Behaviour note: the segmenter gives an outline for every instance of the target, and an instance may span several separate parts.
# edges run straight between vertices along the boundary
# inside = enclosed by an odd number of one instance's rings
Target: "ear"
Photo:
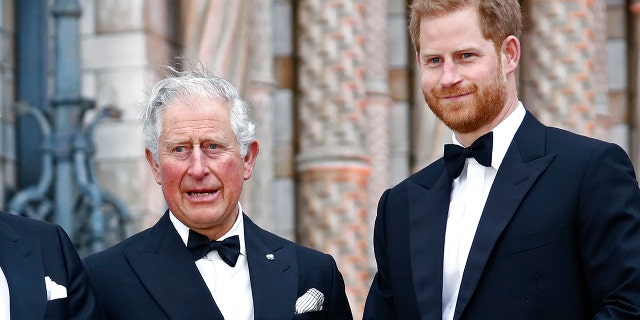
[[[244,179],[247,180],[251,177],[253,169],[254,168],[258,153],[259,153],[259,145],[257,141],[253,141],[248,147],[246,156],[243,158],[244,162]]]
[[[154,176],[155,180],[158,184],[161,184],[161,178],[159,165],[154,158],[150,150],[149,149],[145,149],[145,153],[146,159],[151,169]]]
[[[501,48],[501,54],[502,64],[506,74],[509,74],[515,72],[518,66],[521,54],[520,42],[517,37],[511,35],[506,38],[503,42]]]

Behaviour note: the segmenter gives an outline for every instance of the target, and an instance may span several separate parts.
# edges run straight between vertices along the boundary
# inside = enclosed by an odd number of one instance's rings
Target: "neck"
[[[188,226],[191,229],[205,236],[211,240],[217,240],[223,236],[232,229],[234,225],[238,218],[238,213],[236,210],[235,214],[235,218],[229,219],[225,222],[218,225],[202,227],[194,225]]]

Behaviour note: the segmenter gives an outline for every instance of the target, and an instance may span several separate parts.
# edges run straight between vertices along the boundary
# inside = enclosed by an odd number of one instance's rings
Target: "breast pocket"
[[[521,253],[557,243],[562,241],[565,239],[567,232],[567,227],[563,225],[561,226],[555,227],[544,230],[524,236],[515,237],[505,242],[504,247],[505,256]]]
[[[323,312],[317,311],[315,312],[311,312],[300,314],[295,314],[293,318],[295,320],[314,320],[325,319],[324,314]]]
[[[50,320],[59,319],[69,319],[68,310],[68,298],[63,298],[61,299],[57,299],[48,301],[47,303],[45,315],[45,319],[52,319]]]

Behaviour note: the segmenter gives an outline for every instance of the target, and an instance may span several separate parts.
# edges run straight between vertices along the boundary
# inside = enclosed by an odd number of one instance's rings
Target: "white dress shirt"
[[[10,320],[10,298],[8,284],[5,275],[0,267],[0,320]]]
[[[234,235],[238,235],[240,242],[240,255],[234,268],[228,265],[219,257],[218,251],[211,251],[204,257],[196,261],[195,263],[222,314],[226,320],[250,320],[254,319],[253,299],[245,246],[244,235],[243,215],[240,203],[238,203],[238,208],[239,212],[237,220],[229,231],[217,240],[223,240]],[[188,242],[189,228],[180,221],[170,212],[170,219],[186,246]]]
[[[465,167],[459,177],[453,180],[451,196],[445,236],[443,271],[442,312],[442,320],[452,320],[454,315],[456,305],[461,282],[467,260],[480,219],[491,187],[509,146],[526,113],[520,101],[518,106],[509,116],[493,129],[493,143],[491,167],[485,167],[477,162],[475,158],[468,158],[465,163]],[[454,144],[461,145],[457,140],[454,135],[452,139]]]

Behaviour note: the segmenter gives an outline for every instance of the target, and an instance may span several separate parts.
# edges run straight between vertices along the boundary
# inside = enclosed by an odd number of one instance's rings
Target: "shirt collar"
[[[246,252],[244,239],[243,216],[242,205],[238,202],[238,217],[229,231],[219,238],[218,241],[223,240],[234,235],[238,235],[240,243],[240,253],[246,256]],[[170,220],[186,246],[188,242],[189,228],[185,225],[169,210],[169,216]]]
[[[525,116],[526,112],[522,102],[519,101],[517,108],[493,129],[493,131],[492,167],[497,170],[503,161],[510,144]],[[454,144],[461,145],[453,133],[452,140]]]

